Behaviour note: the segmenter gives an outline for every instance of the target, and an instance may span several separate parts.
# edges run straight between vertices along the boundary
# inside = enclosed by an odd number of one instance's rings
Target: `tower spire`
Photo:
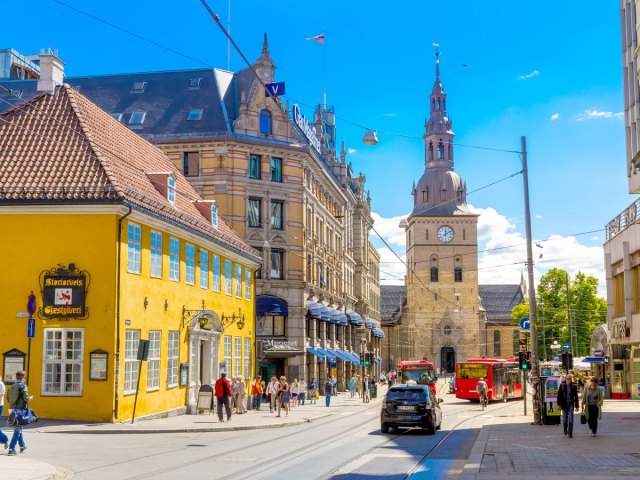
[[[267,33],[265,31],[264,33],[264,37],[262,50],[262,54],[269,54],[269,50],[267,37]]]
[[[439,49],[439,44],[434,42],[432,45],[435,47],[435,52],[434,54],[436,58],[435,65],[436,63],[436,81],[440,80],[439,79],[439,58],[440,54]]]

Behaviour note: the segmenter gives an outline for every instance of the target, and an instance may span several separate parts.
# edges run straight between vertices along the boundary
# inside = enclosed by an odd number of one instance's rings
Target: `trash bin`
[[[377,398],[377,384],[374,382],[376,381],[371,381],[369,385],[370,394],[370,398],[372,399]]]

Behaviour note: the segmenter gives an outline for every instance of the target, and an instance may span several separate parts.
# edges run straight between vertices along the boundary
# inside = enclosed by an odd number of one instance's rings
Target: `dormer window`
[[[119,122],[122,120],[122,113],[111,113],[111,116],[116,120]]]
[[[201,82],[202,78],[193,78],[189,80],[189,89],[199,89],[201,85]]]
[[[170,203],[174,203],[175,201],[175,191],[176,181],[174,177],[172,176],[168,176],[167,183],[167,198]]]
[[[143,124],[146,117],[146,112],[133,112],[130,117],[129,121],[129,125],[140,126]]]
[[[271,124],[271,114],[268,110],[264,109],[260,110],[259,117],[259,130],[261,134],[267,135],[271,135],[272,131]]]
[[[211,222],[212,226],[217,227],[218,225],[217,205],[215,202],[211,204]]]
[[[144,93],[146,86],[147,82],[134,82],[131,91],[131,93]]]
[[[189,111],[187,117],[187,121],[198,121],[202,119],[203,110],[201,109],[195,109]]]
[[[217,204],[215,200],[193,200],[194,205],[205,219],[214,227],[218,226]]]

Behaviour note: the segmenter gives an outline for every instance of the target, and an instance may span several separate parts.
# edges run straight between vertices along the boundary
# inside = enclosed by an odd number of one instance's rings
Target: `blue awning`
[[[335,350],[339,353],[340,353],[350,361],[350,362],[355,363],[359,363],[359,358],[355,357],[354,356],[354,355],[347,351],[339,350]]]
[[[582,359],[582,362],[587,363],[604,363],[604,357],[586,357]]]
[[[316,303],[312,302],[308,302],[307,307],[308,307],[308,311],[307,315],[311,318],[316,319],[327,322],[330,321],[330,312],[329,308],[321,304]]]
[[[349,322],[347,317],[344,313],[340,311],[334,310],[334,314],[332,316],[332,323],[335,323],[344,326],[348,326]]]
[[[378,365],[382,364],[381,363],[381,357],[375,356],[374,358],[374,362]]]
[[[385,335],[383,330],[377,327],[375,327],[372,332],[373,336],[379,338],[383,338]]]
[[[340,312],[339,312],[334,309],[330,307],[327,307],[330,313],[329,312],[330,318],[330,322],[334,324],[340,324],[339,315]]]
[[[360,358],[359,354],[353,352],[349,352],[350,354],[353,358],[355,363],[359,365],[360,363]]]
[[[288,305],[286,301],[276,297],[268,295],[261,295],[256,297],[256,315],[261,316],[267,314],[282,316],[288,316]]]
[[[316,349],[309,347],[308,346],[306,350],[316,356],[320,361],[324,361],[325,357],[325,355],[318,351],[320,349]]]
[[[366,328],[368,328],[372,330],[376,328],[374,321],[367,317],[365,319],[365,324]]]
[[[357,313],[353,311],[348,311],[347,310],[346,315],[349,321],[352,325],[361,326],[363,325],[363,320],[361,316]]]
[[[335,354],[330,352],[330,351],[325,349],[319,348],[315,348],[315,350],[322,354],[326,357],[329,362],[334,362],[336,361]]]
[[[347,362],[351,362],[352,361],[351,358],[346,355],[345,354],[343,351],[339,350],[328,350],[329,352],[334,353],[337,357],[339,359]]]

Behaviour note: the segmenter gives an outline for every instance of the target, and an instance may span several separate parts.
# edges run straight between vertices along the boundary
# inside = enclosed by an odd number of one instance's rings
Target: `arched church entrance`
[[[455,356],[455,351],[453,347],[442,347],[441,350],[441,356],[440,354],[441,360],[441,372],[450,372],[450,373],[455,371],[455,365],[456,361]]]

